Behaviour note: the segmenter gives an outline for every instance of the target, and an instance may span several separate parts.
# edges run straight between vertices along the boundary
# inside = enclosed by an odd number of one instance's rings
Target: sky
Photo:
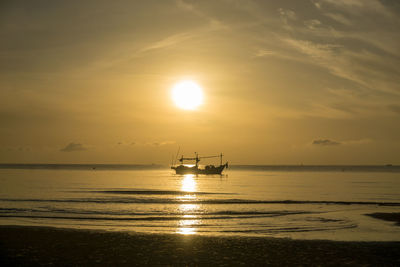
[[[118,163],[123,164],[146,163],[169,164],[178,149],[188,157],[196,151],[202,155],[224,154],[232,164],[400,164],[400,2],[395,0],[281,0],[277,1],[247,0],[192,1],[186,0],[136,1],[15,1],[0,2],[0,163]],[[171,99],[171,88],[181,80],[193,80],[203,89],[204,103],[195,110],[184,110],[177,107]]]

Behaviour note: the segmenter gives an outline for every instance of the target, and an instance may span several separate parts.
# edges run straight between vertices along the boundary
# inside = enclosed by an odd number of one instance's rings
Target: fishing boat
[[[221,174],[224,169],[229,167],[228,166],[228,161],[224,164],[222,164],[222,160],[223,154],[218,155],[214,156],[205,156],[199,157],[198,153],[195,153],[195,157],[187,158],[182,155],[180,159],[179,160],[180,164],[176,166],[175,165],[171,166],[171,169],[175,170],[177,175],[178,174],[203,174],[208,175],[217,174]],[[198,163],[199,163],[201,159],[212,158],[218,158],[216,157],[220,157],[220,165],[218,166],[211,165],[207,165],[203,168],[200,168]],[[185,161],[195,161],[195,165],[191,164],[192,165],[184,164]]]

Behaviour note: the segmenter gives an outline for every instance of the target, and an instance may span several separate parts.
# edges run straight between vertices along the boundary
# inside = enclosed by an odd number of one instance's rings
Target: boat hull
[[[177,166],[173,166],[170,168],[176,170],[176,174],[202,174],[206,175],[221,174],[224,169],[228,166],[228,163],[218,166],[207,166],[203,169],[198,168],[197,166],[190,167],[182,165]]]

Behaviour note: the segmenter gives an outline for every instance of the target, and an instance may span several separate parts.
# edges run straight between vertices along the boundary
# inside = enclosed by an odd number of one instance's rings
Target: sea
[[[43,226],[65,228],[166,234],[251,237],[269,237],[299,239],[317,239],[351,241],[400,241],[400,227],[395,222],[378,219],[367,215],[377,213],[400,213],[400,166],[232,166],[221,175],[208,176],[202,175],[177,175],[166,167],[155,165],[76,165],[0,164],[0,225]]]

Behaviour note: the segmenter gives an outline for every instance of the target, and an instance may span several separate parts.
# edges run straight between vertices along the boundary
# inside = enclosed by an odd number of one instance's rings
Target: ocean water
[[[44,167],[33,169],[19,166],[19,169],[0,169],[0,225],[28,225],[86,229],[98,229],[112,231],[131,231],[149,233],[174,233],[181,234],[255,236],[303,239],[353,240],[372,241],[400,241],[400,227],[391,222],[373,218],[365,215],[378,212],[400,212],[400,172],[364,168],[346,171],[342,168],[315,168],[299,170],[298,168],[242,168],[230,169],[222,176],[175,175],[170,169],[122,168],[48,168]]]

